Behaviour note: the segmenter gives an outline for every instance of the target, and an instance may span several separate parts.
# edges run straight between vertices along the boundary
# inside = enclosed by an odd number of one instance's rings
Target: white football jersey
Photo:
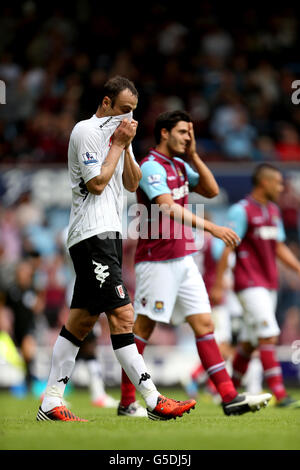
[[[110,149],[112,135],[123,119],[132,119],[132,112],[122,115],[98,118],[95,114],[89,119],[78,122],[73,128],[70,138],[68,152],[68,165],[72,191],[72,205],[68,230],[67,247],[69,248],[80,241],[98,234],[109,231],[122,232],[123,190],[122,176],[124,164],[124,150],[122,153],[113,175],[100,196],[92,194],[87,190],[86,183],[94,177],[101,173],[101,167]],[[131,154],[134,159],[131,145],[130,147]]]

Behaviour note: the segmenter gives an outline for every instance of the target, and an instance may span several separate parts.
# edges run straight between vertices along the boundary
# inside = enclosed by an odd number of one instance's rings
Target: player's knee
[[[94,316],[90,316],[90,317],[81,318],[77,319],[76,323],[74,322],[67,322],[66,325],[67,330],[77,338],[78,340],[82,341],[85,339],[92,329],[97,319],[95,320]]]
[[[258,342],[259,342],[260,345],[268,345],[266,344],[276,345],[278,341],[278,337],[276,336],[272,336],[274,337],[264,338],[259,338]]]
[[[110,327],[111,334],[118,334],[131,333],[133,329],[134,319],[134,312],[133,308],[131,304],[118,308],[113,311],[108,313],[107,315]]]
[[[134,334],[144,339],[148,340],[150,337],[153,331],[156,324],[156,322],[149,318],[143,315],[138,315],[136,320],[134,324],[133,330]]]
[[[188,321],[194,332],[196,336],[200,336],[214,331],[214,323],[210,314],[200,314],[196,315],[193,315],[187,318]]]
[[[203,318],[203,319],[200,324],[200,326],[202,330],[202,334],[206,334],[214,331],[214,323],[211,317],[207,318]]]

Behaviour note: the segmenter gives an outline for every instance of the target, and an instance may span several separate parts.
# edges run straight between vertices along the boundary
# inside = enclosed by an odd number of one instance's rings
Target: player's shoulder
[[[151,172],[155,171],[156,172],[165,173],[165,170],[163,166],[159,160],[156,156],[149,153],[148,155],[141,160],[140,165],[142,172]]]
[[[269,207],[269,211],[270,211],[275,214],[280,215],[281,213],[279,206],[274,202],[272,201],[270,201],[268,205]]]
[[[248,199],[242,199],[238,201],[230,206],[228,212],[229,216],[234,217],[238,217],[236,216],[243,217],[246,213],[246,209],[249,204],[250,203],[246,200]]]
[[[240,207],[245,208],[249,206],[249,200],[247,198],[243,198],[239,200],[236,204],[237,205]]]
[[[85,136],[87,132],[95,128],[94,120],[91,118],[88,119],[82,120],[76,123],[72,130],[71,135],[71,137],[76,138]]]
[[[183,166],[187,165],[186,164],[186,162],[182,159],[179,157],[174,157],[173,160],[174,161],[178,163]]]

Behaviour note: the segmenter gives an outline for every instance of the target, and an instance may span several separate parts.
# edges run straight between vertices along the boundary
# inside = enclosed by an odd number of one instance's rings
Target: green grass
[[[190,414],[180,419],[164,422],[155,422],[142,418],[117,417],[116,410],[106,409],[97,409],[91,406],[88,391],[75,390],[68,398],[73,412],[79,416],[89,419],[89,423],[39,422],[35,421],[39,400],[31,396],[21,399],[17,399],[7,392],[0,392],[0,450],[7,450],[148,450],[204,450],[256,450],[300,450],[300,409],[293,410],[281,409],[270,406],[256,413],[251,413],[238,417],[226,417],[219,406],[215,405],[201,394],[196,407]],[[182,390],[169,389],[160,391],[173,398],[186,399]],[[300,399],[300,391],[293,390],[292,395],[296,398]],[[117,398],[120,392],[116,390],[111,393]]]

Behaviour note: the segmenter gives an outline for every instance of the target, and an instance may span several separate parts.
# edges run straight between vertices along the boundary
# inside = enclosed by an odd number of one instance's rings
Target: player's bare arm
[[[135,192],[138,188],[139,182],[142,177],[142,173],[138,165],[134,161],[131,155],[128,147],[126,147],[125,150],[124,166],[122,178],[123,178],[123,184],[126,190],[131,192]],[[133,120],[132,119],[131,124],[136,130],[138,125],[137,121]]]
[[[219,194],[219,187],[212,173],[207,166],[202,160],[197,152],[195,135],[194,134],[193,123],[188,123],[190,140],[187,146],[186,152],[188,157],[190,161],[193,165],[198,173],[200,177],[199,182],[195,188],[193,188],[193,192],[195,192],[207,198],[213,198]]]
[[[276,255],[279,260],[288,267],[292,269],[294,271],[300,276],[300,263],[299,261],[290,249],[285,243],[281,242],[277,242],[276,249]]]
[[[207,231],[213,235],[214,237],[219,238],[224,241],[225,244],[229,246],[234,247],[240,242],[240,239],[236,233],[231,229],[223,226],[219,226],[207,220],[200,218],[184,207],[174,202],[173,197],[169,194],[163,194],[155,198],[155,203],[158,204],[163,212],[168,215],[172,218],[186,225],[188,225],[199,230],[203,230]]]
[[[101,194],[111,178],[119,161],[120,156],[126,147],[128,147],[132,140],[135,135],[136,127],[132,125],[127,119],[124,119],[116,130],[112,136],[112,144],[110,149],[105,160],[102,165],[100,174],[88,181],[86,185],[89,192],[96,195],[101,195]]]

